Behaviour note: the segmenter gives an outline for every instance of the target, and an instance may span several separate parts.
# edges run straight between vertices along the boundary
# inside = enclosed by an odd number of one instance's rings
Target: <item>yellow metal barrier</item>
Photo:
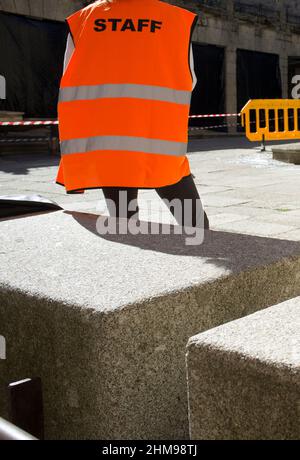
[[[246,131],[246,137],[251,141],[275,140],[296,139],[300,139],[300,100],[292,99],[259,99],[255,100],[250,100],[241,111],[242,125]]]

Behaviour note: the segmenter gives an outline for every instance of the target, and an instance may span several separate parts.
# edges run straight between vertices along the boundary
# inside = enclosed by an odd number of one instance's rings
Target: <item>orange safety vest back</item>
[[[66,18],[76,47],[61,81],[58,109],[60,143],[62,156],[56,182],[65,186],[67,193],[81,192],[87,189],[109,186],[122,187],[155,188],[175,184],[190,173],[189,163],[187,158],[188,122],[193,81],[189,60],[191,37],[197,15],[185,9],[156,0],[117,0],[110,9],[105,9],[100,0]]]

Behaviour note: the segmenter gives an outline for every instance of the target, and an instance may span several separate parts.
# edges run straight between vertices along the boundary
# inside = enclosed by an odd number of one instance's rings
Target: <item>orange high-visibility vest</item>
[[[58,110],[60,143],[62,156],[56,182],[65,186],[67,193],[108,186],[123,187],[154,188],[175,184],[190,173],[189,163],[187,158],[188,124],[193,78],[189,62],[191,35],[197,19],[197,15],[185,9],[156,0],[118,0],[106,11],[100,0],[66,18],[76,47],[61,82]]]

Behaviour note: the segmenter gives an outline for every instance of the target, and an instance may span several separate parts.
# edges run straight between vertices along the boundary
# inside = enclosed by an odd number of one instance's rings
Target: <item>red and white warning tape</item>
[[[20,138],[2,139],[0,137],[0,143],[20,143],[44,142],[49,142],[50,140],[49,138],[45,137],[41,138]]]
[[[58,125],[59,123],[57,120],[55,121],[27,121],[9,122],[0,122],[0,126],[34,126],[53,125]]]
[[[59,124],[58,120],[54,120],[56,121],[27,121],[5,122],[0,122],[0,126],[44,126],[57,125]],[[195,115],[191,115],[189,118],[193,119],[198,118],[212,118],[231,117],[235,117],[240,116],[239,112],[238,114],[211,114]]]

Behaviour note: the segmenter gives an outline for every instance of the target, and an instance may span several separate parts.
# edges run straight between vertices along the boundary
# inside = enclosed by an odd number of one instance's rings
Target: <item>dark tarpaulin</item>
[[[280,68],[279,56],[275,54],[250,51],[238,49],[237,52],[237,108],[238,113],[250,99],[265,99],[282,98],[282,88]]]
[[[0,100],[0,110],[25,112],[25,117],[44,118],[57,118],[57,111],[58,89],[62,73],[63,61],[67,35],[67,25],[63,22],[33,19],[23,16],[0,12],[0,74],[6,78],[6,100]]]
[[[14,217],[29,214],[58,211],[62,209],[57,203],[53,201],[43,197],[39,195],[18,195],[14,196],[0,196],[0,219],[3,218]]]
[[[191,108],[190,115],[224,113],[225,109],[225,52],[224,48],[212,45],[208,45],[193,43],[194,63],[195,72],[198,80],[192,95]],[[190,119],[190,127],[200,126],[200,127],[217,125],[227,123],[223,118],[214,118],[210,119]]]

